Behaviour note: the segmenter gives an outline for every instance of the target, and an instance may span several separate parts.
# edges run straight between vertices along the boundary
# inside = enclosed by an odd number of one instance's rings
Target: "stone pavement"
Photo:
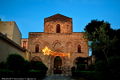
[[[66,76],[61,74],[53,74],[55,75],[50,75],[45,77],[43,80],[76,80],[76,79],[72,79],[70,76]],[[86,80],[82,78],[81,78],[79,79],[77,80]]]
[[[54,74],[52,75],[47,76],[42,80],[73,80],[75,79],[70,79],[70,76],[66,76],[61,74]]]

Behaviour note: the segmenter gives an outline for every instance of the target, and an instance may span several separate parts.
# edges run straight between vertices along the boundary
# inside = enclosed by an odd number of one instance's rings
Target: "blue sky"
[[[28,32],[43,32],[44,30],[44,18],[48,17],[55,14],[59,13],[72,18],[73,20],[73,31],[76,32],[80,32],[84,31],[85,24],[86,26],[90,21],[94,19],[103,20],[108,22],[111,23],[112,28],[115,29],[119,29],[120,27],[120,0],[0,0],[0,17],[2,20],[3,21],[15,21],[17,24],[22,34],[23,39],[24,38],[28,38]]]

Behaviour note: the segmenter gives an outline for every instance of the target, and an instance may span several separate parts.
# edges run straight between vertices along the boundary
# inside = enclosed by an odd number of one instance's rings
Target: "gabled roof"
[[[72,21],[72,18],[65,16],[61,14],[57,14],[53,15],[44,19],[46,21],[44,22],[57,20],[64,21]]]

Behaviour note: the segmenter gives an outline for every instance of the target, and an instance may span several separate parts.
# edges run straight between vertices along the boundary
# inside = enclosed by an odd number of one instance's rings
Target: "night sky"
[[[43,32],[44,30],[44,18],[45,18],[58,13],[72,18],[73,20],[73,31],[76,32],[83,32],[84,30],[85,25],[87,25],[90,21],[94,19],[107,21],[108,22],[110,23],[113,29],[119,29],[120,27],[120,0],[0,0],[0,17],[2,21],[15,21],[17,24],[22,34],[23,39],[24,38],[28,38],[28,32]]]

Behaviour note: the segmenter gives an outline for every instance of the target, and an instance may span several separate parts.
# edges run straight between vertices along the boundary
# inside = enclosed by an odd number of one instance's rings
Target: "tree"
[[[110,39],[110,36],[107,33],[106,29],[105,28],[107,25],[105,23],[102,24],[99,29],[96,29],[96,31],[93,34],[94,37],[96,34],[99,34],[99,36],[98,35],[96,39],[93,39],[93,45],[92,45],[92,49],[97,52],[94,54],[98,57],[101,55],[97,56],[97,54],[102,54],[104,59],[106,59],[106,61],[108,62],[108,56],[110,56],[109,52],[110,53],[110,51],[112,48],[113,47],[112,45],[115,43],[116,40],[116,38]],[[99,53],[100,51],[101,53]],[[103,54],[102,54],[103,53]]]
[[[85,27],[86,37],[88,40],[92,41],[92,45],[91,46],[92,50],[92,54],[95,55],[96,59],[95,67],[95,71],[96,79],[99,75],[101,77],[96,80],[108,79],[112,80],[115,79],[119,79],[120,77],[119,78],[120,73],[118,72],[120,72],[119,68],[120,66],[119,62],[120,58],[120,35],[119,37],[120,33],[120,29],[116,30],[115,30],[111,28],[110,29],[110,24],[106,22],[102,21],[92,20],[94,21],[92,21]]]
[[[99,30],[101,26],[102,25],[105,24],[106,26],[105,26],[105,31],[109,32],[111,29],[110,29],[110,24],[108,22],[104,22],[104,21],[93,20],[85,26],[85,29],[84,29],[87,34],[87,39],[89,39],[89,40],[97,39],[99,35],[99,33],[97,33],[94,35],[94,32],[96,32],[96,30]],[[94,36],[93,36],[94,35]]]
[[[106,22],[102,21],[92,20],[91,23],[88,24],[85,28],[87,39],[92,41],[92,45],[91,48],[92,46],[93,55],[95,55],[97,60],[106,60],[108,63],[108,56],[110,56],[114,54],[109,50],[111,50],[115,47],[113,47],[115,44],[117,40],[117,39],[115,35],[115,30],[114,30],[110,28],[110,24]]]

